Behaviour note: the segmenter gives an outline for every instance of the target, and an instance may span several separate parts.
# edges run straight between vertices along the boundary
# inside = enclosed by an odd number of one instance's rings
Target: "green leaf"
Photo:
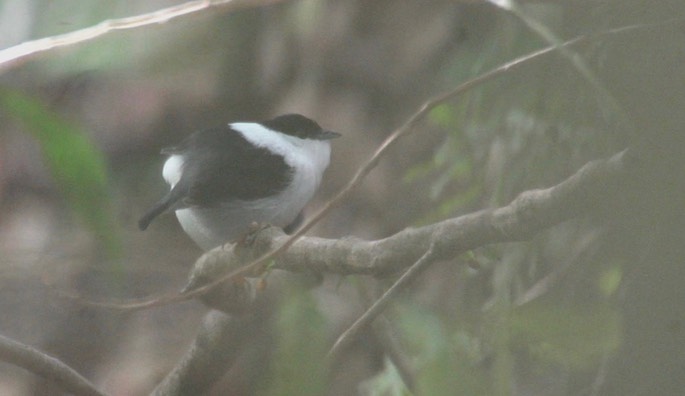
[[[25,128],[39,143],[47,166],[63,196],[77,216],[82,219],[90,230],[103,244],[109,258],[115,257],[120,251],[120,238],[114,226],[115,222],[112,215],[110,197],[107,187],[107,174],[104,158],[82,131],[53,112],[43,103],[36,99],[13,90],[1,89],[0,94],[0,106],[8,115],[21,123]]]

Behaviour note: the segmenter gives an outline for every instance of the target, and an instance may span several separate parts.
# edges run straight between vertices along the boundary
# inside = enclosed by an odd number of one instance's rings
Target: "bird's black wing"
[[[177,149],[184,156],[184,170],[179,184],[188,190],[183,203],[189,206],[210,207],[220,203],[236,200],[248,201],[267,197],[276,194],[286,188],[292,177],[292,168],[284,161],[283,157],[266,149],[254,146],[245,139],[242,134],[233,130],[228,126],[206,130],[192,135]]]
[[[171,191],[148,211],[139,221],[139,227],[144,230],[156,216],[171,208],[175,209],[192,206],[211,207],[223,202],[238,200],[248,201],[267,197],[276,194],[286,188],[292,177],[292,169],[284,160],[282,156],[273,153],[263,148],[253,146],[240,134],[227,126],[195,132],[185,139],[177,146],[161,150],[164,155],[181,155],[183,159],[183,166],[181,178]]]
[[[292,177],[292,168],[284,161],[283,157],[266,149],[254,146],[245,139],[242,134],[233,130],[228,126],[198,132],[190,136],[169,152],[182,155],[184,162],[182,175],[178,185],[185,194],[182,203],[188,206],[194,205],[208,207],[224,202],[235,200],[253,200],[267,197],[276,194],[286,188]]]

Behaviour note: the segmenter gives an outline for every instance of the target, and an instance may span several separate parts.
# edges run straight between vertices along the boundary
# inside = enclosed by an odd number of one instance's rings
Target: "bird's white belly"
[[[265,223],[283,228],[292,223],[313,195],[321,178],[308,177],[295,180],[286,190],[275,196],[252,201],[239,201],[222,204],[216,207],[208,208],[193,207],[176,210],[176,215],[184,231],[204,250],[209,250],[228,242],[234,242],[246,234],[252,222]]]

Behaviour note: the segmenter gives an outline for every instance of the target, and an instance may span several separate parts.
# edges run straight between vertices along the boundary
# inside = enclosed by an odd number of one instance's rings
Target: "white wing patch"
[[[163,167],[163,177],[166,182],[173,188],[179,181],[182,175],[184,162],[182,156],[177,154],[169,157],[166,161]]]

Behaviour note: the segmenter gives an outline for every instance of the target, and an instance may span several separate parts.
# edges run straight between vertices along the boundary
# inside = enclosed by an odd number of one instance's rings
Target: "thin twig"
[[[383,352],[394,366],[407,389],[411,392],[415,392],[415,373],[407,353],[404,349],[397,334],[397,331],[385,314],[381,314],[372,324],[373,333],[383,350]],[[369,306],[378,298],[377,293],[372,293],[368,285],[359,282],[357,289],[364,303]]]
[[[359,332],[375,320],[377,316],[381,314],[396,294],[402,290],[422,272],[426,268],[432,263],[437,255],[435,247],[435,243],[432,243],[427,251],[406,271],[402,275],[390,288],[345,331],[341,334],[327,354],[328,358],[332,360],[354,340]]]
[[[99,307],[131,311],[166,305],[177,302],[186,301],[204,294],[218,285],[229,280],[256,273],[267,263],[286,250],[291,246],[334,208],[339,205],[377,164],[385,153],[401,138],[407,135],[424,118],[437,106],[493,79],[518,68],[538,58],[551,53],[560,48],[571,46],[600,36],[624,33],[657,25],[633,25],[618,28],[588,36],[581,36],[567,41],[558,45],[549,46],[522,56],[466,81],[453,89],[433,97],[427,101],[402,125],[388,136],[380,145],[373,154],[358,170],[348,183],[296,232],[288,238],[286,242],[274,250],[236,270],[230,272],[205,285],[187,292],[150,299],[128,303],[109,303],[86,301],[80,300],[84,304]],[[667,24],[675,21],[667,21]]]
[[[381,314],[374,322],[372,326],[375,335],[383,349],[384,352],[394,366],[407,389],[411,392],[415,392],[416,384],[416,371],[410,362],[411,358],[408,353],[402,346],[397,334],[398,330],[393,325],[385,315]]]
[[[547,26],[533,17],[523,10],[521,6],[514,0],[500,1],[502,0],[489,0],[490,3],[498,7],[511,13],[518,18],[534,33],[547,43],[552,45],[559,46],[559,52],[579,73],[590,85],[597,93],[599,98],[609,105],[611,111],[619,115],[625,127],[632,127],[635,123],[630,114],[619,102],[610,90],[604,85],[596,74],[584,60],[580,54],[567,47],[560,46],[562,40]]]
[[[586,232],[585,237],[581,239],[579,245],[575,247],[575,253],[570,257],[565,260],[552,271],[548,274],[539,280],[520,295],[514,302],[514,306],[520,306],[528,303],[544,295],[555,288],[564,278],[575,264],[579,262],[581,257],[586,254],[587,250],[592,246],[596,246],[596,241],[604,234],[601,232]]]
[[[79,396],[104,396],[105,394],[96,389],[89,381],[74,370],[59,360],[40,351],[34,348],[0,335],[0,360],[19,366],[35,374],[51,381],[63,391]]]
[[[282,0],[196,0],[143,14],[122,18],[106,20],[92,26],[67,33],[24,42],[0,51],[0,73],[40,53],[93,39],[114,31],[138,28],[144,26],[165,23],[176,18],[219,6],[224,6],[231,11],[243,8],[261,6],[277,2]]]

